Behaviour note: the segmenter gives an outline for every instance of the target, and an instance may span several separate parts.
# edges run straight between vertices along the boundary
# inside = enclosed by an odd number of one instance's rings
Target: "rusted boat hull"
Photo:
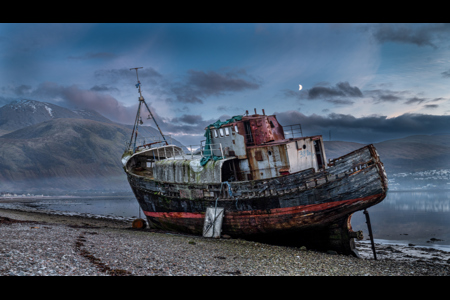
[[[230,236],[278,243],[297,246],[305,245],[316,248],[332,249],[345,254],[355,253],[353,239],[358,235],[352,230],[350,220],[353,213],[379,203],[385,198],[387,190],[386,174],[374,147],[369,145],[330,162],[329,167],[325,171],[317,172],[312,169],[270,179],[212,184],[179,184],[155,181],[147,178],[127,173],[130,185],[151,227],[202,235],[206,208],[211,207],[223,207],[225,211],[222,224],[222,233]]]

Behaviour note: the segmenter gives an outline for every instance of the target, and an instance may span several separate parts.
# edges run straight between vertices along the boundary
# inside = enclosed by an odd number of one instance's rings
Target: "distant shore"
[[[30,200],[51,199],[77,199],[89,197],[90,198],[106,198],[123,197],[123,195],[113,195],[107,194],[109,195],[89,195],[85,196],[81,195],[50,195],[42,196],[38,195],[30,196],[0,196],[0,202],[11,200]]]

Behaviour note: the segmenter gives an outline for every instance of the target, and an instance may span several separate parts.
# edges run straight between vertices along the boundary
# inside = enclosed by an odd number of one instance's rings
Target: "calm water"
[[[390,192],[383,202],[368,209],[373,235],[376,242],[391,242],[401,244],[410,243],[420,246],[432,246],[443,250],[450,251],[450,191],[440,191],[428,192]],[[353,214],[352,223],[353,230],[363,230],[365,238],[369,238],[365,216],[362,211]],[[431,238],[442,240],[443,241],[430,241]]]
[[[372,226],[375,242],[408,244],[412,243],[419,246],[431,246],[445,250],[450,251],[450,191],[441,191],[431,192],[389,192],[385,200],[379,204],[368,209]],[[15,205],[26,206],[31,208],[94,214],[130,218],[139,216],[140,209],[133,194],[128,196],[98,197],[41,199],[32,202],[0,203],[0,207]],[[369,238],[365,216],[361,210],[352,216],[352,226],[355,231],[363,230],[365,239]],[[431,242],[431,237],[442,241]],[[140,217],[144,216],[141,210]]]

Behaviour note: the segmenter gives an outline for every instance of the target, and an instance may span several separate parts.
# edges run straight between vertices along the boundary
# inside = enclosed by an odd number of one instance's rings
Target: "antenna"
[[[133,139],[133,134],[136,129],[136,134],[135,145],[136,143],[137,135],[138,123],[142,124],[142,119],[140,115],[141,104],[144,103],[148,111],[156,125],[161,135],[166,143],[167,146],[169,144],[168,143],[163,134],[156,121],[156,120],[153,115],[143,97],[141,91],[141,84],[139,80],[138,73],[138,69],[142,69],[144,67],[138,67],[134,68],[130,68],[130,70],[136,69],[137,82],[139,82],[135,85],[138,90],[140,95],[139,100],[139,105],[137,114],[134,128],[133,129],[132,137]],[[130,140],[130,144],[131,146],[131,142]]]
[[[138,67],[134,68],[130,68],[130,70],[136,69],[134,70],[136,70],[137,82],[139,82],[135,85],[139,92],[140,96],[139,100],[142,101],[144,100],[141,92],[141,87],[140,89],[141,84],[138,77],[138,69],[142,69],[144,67]]]

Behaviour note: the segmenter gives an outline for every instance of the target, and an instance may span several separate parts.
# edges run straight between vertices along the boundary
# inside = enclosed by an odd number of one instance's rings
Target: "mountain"
[[[11,132],[21,128],[57,118],[75,118],[80,119],[84,117],[70,110],[54,104],[24,99],[23,100],[11,102],[11,103],[0,108],[0,134]]]
[[[124,142],[131,133],[128,129],[120,125],[108,124],[86,119],[67,119],[50,120],[26,127],[0,137],[0,174],[1,190],[26,190],[36,189],[40,187],[54,189],[107,189],[113,186],[125,188],[126,179],[124,175],[120,161],[120,157],[124,149]]]
[[[44,193],[50,191],[79,190],[122,190],[131,191],[122,168],[121,157],[132,133],[132,126],[115,123],[95,111],[87,110],[80,110],[72,111],[52,104],[30,100],[23,100],[0,107],[0,128],[8,133],[0,135],[0,191],[39,191]],[[159,131],[149,126],[139,126],[139,132],[141,136],[154,137],[160,136]],[[174,144],[184,147],[178,141],[173,140]]]

